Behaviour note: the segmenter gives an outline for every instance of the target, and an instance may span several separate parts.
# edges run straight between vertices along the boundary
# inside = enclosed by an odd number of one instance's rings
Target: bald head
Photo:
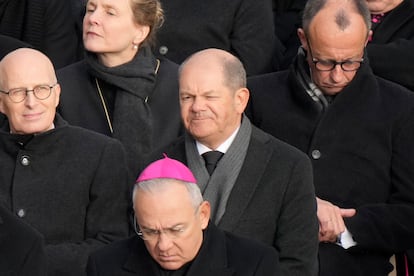
[[[213,70],[218,70],[222,73],[223,79],[223,84],[230,88],[235,90],[246,86],[246,73],[242,63],[238,58],[228,52],[220,49],[210,48],[195,53],[189,57],[184,61],[180,67],[179,72],[180,76],[182,71],[185,67],[198,68],[209,68]]]
[[[0,62],[0,90],[4,91],[0,95],[0,111],[6,115],[8,119],[11,133],[34,134],[45,132],[55,127],[53,123],[55,117],[56,109],[59,102],[60,90],[52,63],[47,56],[37,50],[26,48],[21,48],[7,54]]]
[[[362,18],[362,23],[359,27],[365,26],[366,34],[371,29],[370,13],[365,0],[309,0],[306,5],[303,13],[303,17],[302,24],[304,30],[307,35],[310,31],[309,29],[315,19],[323,14],[324,20],[330,20],[325,22],[325,24],[329,25],[328,22],[334,23],[338,29],[343,30],[347,29],[353,22],[351,17],[351,13]]]
[[[5,87],[8,82],[14,80],[13,75],[18,74],[21,79],[27,81],[31,79],[35,79],[35,77],[40,70],[42,74],[47,75],[51,82],[56,82],[56,78],[54,68],[52,63],[48,57],[41,52],[37,50],[29,48],[20,48],[13,51],[6,55],[0,62],[0,88],[7,90],[12,87]]]

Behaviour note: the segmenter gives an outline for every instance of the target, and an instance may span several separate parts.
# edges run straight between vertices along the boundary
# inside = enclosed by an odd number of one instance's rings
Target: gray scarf
[[[211,219],[217,226],[225,212],[228,199],[239,174],[245,158],[250,140],[252,128],[249,119],[245,116],[243,116],[240,128],[233,142],[227,151],[218,163],[216,168],[211,176],[209,175],[205,166],[204,160],[198,152],[195,141],[189,134],[186,134],[185,139],[186,156],[188,161],[188,165],[194,174],[203,194],[204,199],[210,202],[211,208]]]
[[[133,174],[142,166],[138,160],[144,160],[146,154],[150,153],[152,149],[152,131],[153,127],[151,110],[149,104],[155,86],[157,61],[153,55],[149,47],[143,46],[139,50],[133,60],[125,64],[114,67],[107,67],[99,63],[95,54],[88,52],[85,58],[88,66],[89,72],[95,77],[108,83],[116,88],[114,111],[112,111],[113,117],[111,119],[113,126],[113,136],[121,141],[126,149],[130,166]]]

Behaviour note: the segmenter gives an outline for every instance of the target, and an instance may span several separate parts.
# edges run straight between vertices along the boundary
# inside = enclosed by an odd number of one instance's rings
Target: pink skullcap
[[[135,182],[139,182],[147,180],[162,178],[169,178],[192,183],[196,183],[196,180],[189,168],[182,163],[174,159],[168,158],[164,152],[164,158],[156,161],[147,166],[141,173]]]

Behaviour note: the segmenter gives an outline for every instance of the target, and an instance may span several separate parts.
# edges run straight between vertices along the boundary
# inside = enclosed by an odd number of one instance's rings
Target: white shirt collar
[[[234,140],[240,128],[240,125],[220,146],[215,149],[211,149],[203,144],[196,140],[196,143],[197,149],[200,155],[201,155],[206,152],[210,151],[215,150],[219,151],[223,153],[226,153],[229,148]]]

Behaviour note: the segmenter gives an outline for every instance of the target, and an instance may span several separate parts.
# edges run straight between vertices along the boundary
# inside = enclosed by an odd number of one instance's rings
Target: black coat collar
[[[189,276],[232,276],[235,270],[228,266],[227,252],[226,247],[225,234],[210,222],[209,225],[205,231],[203,244],[196,258],[190,267],[186,275]],[[125,271],[132,273],[129,275],[148,275],[148,271],[152,271],[153,261],[147,250],[143,241],[138,236],[131,239],[130,253],[123,267]]]

